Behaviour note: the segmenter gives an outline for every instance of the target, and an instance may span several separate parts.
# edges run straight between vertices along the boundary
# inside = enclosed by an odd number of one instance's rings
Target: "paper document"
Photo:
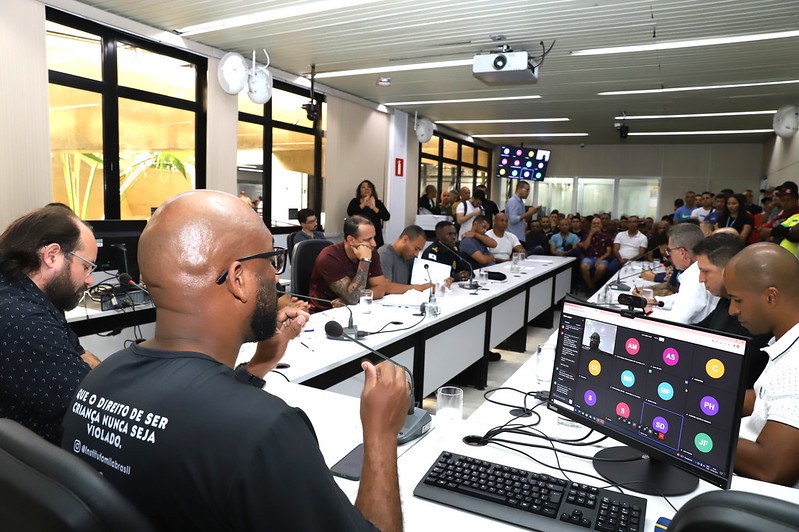
[[[446,279],[450,277],[451,269],[450,265],[423,259],[416,257],[414,261],[411,278],[411,284],[424,284],[430,282],[428,278],[428,271],[431,280],[438,286],[442,285]],[[428,265],[429,269],[426,271],[424,265]]]

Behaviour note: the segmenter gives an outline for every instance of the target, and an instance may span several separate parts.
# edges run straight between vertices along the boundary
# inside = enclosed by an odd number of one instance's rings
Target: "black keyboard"
[[[519,469],[444,451],[415,488],[413,495],[533,530],[558,531],[574,531],[580,528],[611,532],[639,532],[644,529],[645,521],[646,499],[584,484],[574,483],[561,478]]]

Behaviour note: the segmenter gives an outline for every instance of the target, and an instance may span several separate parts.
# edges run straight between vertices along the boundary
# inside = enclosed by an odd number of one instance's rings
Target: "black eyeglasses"
[[[275,247],[273,251],[260,253],[236,259],[237,262],[242,262],[253,259],[261,259],[259,258],[269,259],[275,269],[276,274],[280,274],[284,272],[286,263],[285,258],[286,248]],[[227,277],[229,270],[226,270],[220,274],[216,281],[216,284],[220,285],[224,283]]]

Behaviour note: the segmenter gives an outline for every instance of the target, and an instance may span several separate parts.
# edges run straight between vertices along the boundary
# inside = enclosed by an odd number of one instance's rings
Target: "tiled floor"
[[[464,396],[463,415],[465,419],[484,402],[484,395],[485,391],[501,386],[517,369],[536,353],[537,347],[548,339],[554,330],[532,327],[528,327],[527,334],[527,350],[523,353],[501,350],[495,350],[502,354],[502,360],[489,363],[488,376],[488,384],[486,390],[479,390],[473,387],[461,386],[464,390]],[[436,405],[435,392],[424,399],[422,406],[432,414],[435,414]],[[556,312],[554,323],[558,323],[560,313]]]

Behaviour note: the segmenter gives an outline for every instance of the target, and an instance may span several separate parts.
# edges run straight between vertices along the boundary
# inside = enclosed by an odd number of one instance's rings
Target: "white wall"
[[[764,174],[767,180],[769,186],[778,186],[786,181],[793,181],[799,183],[799,135],[795,135],[791,138],[784,138],[776,137],[764,147]]]
[[[52,188],[49,127],[48,84],[46,62],[44,5],[30,0],[3,0],[0,5],[0,66],[0,227],[4,228],[10,222],[26,212],[52,201]]]
[[[690,190],[700,193],[705,190],[716,192],[724,188],[731,188],[738,191],[748,188],[758,190],[762,175],[763,149],[762,144],[686,144],[652,145],[627,144],[623,145],[588,145],[584,147],[557,145],[539,147],[552,150],[551,162],[547,170],[548,176],[569,177],[662,177],[662,188],[660,192],[659,211],[662,215],[673,212],[673,201],[684,196],[685,191]],[[799,154],[795,154],[794,165],[799,159]]]
[[[328,117],[327,121],[323,203],[326,215],[325,233],[331,235],[341,235],[348,203],[354,197],[358,183],[367,178],[375,184],[379,199],[384,200],[388,189],[386,172],[388,159],[390,118],[387,114],[370,109],[336,97],[328,97],[327,102]]]

